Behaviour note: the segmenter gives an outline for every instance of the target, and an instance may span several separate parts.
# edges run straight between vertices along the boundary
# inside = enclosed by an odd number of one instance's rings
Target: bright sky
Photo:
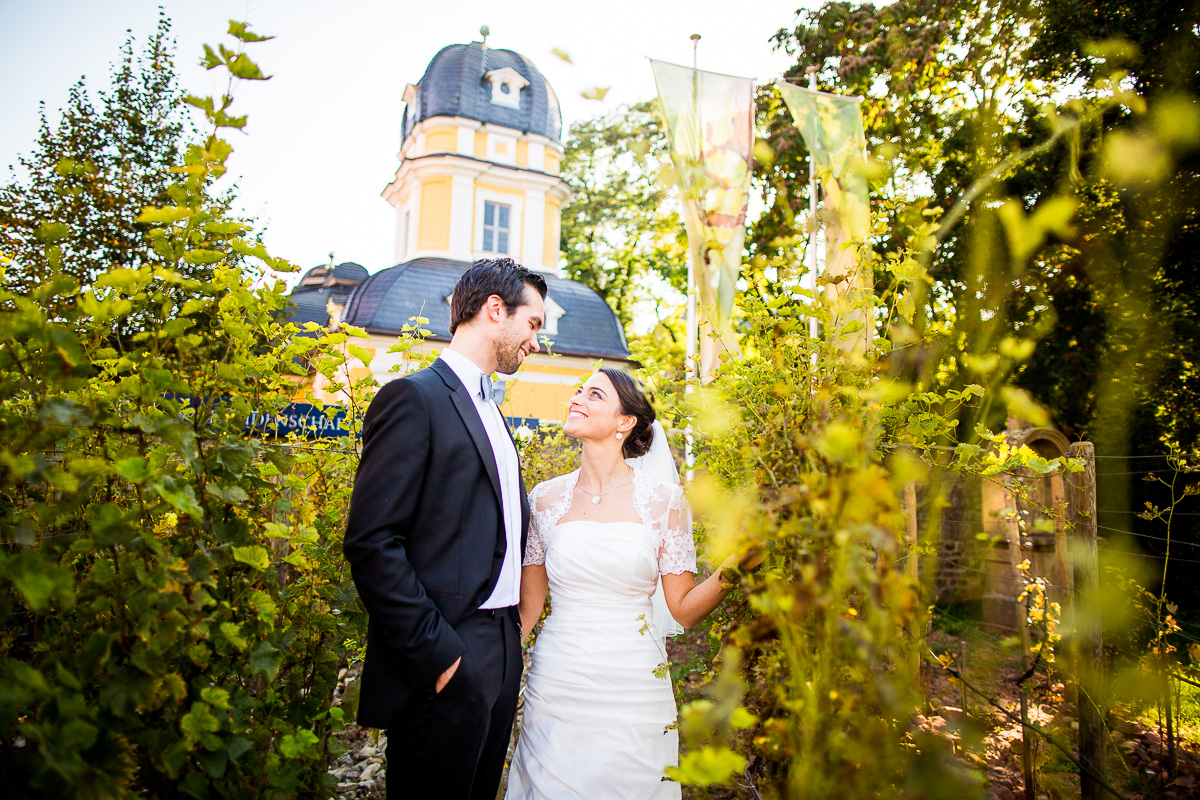
[[[699,67],[769,81],[781,75],[791,62],[784,53],[772,51],[769,39],[777,29],[792,26],[797,6],[814,6],[814,0],[609,0],[603,3],[457,0],[324,2],[301,0],[0,0],[0,109],[0,169],[16,163],[18,155],[31,150],[37,134],[39,101],[44,101],[54,122],[72,84],[84,75],[92,92],[107,85],[110,62],[117,59],[128,28],[141,48],[154,29],[160,4],[172,19],[182,86],[192,94],[218,93],[223,87],[197,65],[203,43],[232,42],[225,34],[229,18],[249,22],[255,31],[278,37],[247,51],[273,79],[260,84],[243,82],[235,91],[234,113],[250,115],[245,135],[234,132],[231,166],[243,211],[257,218],[270,252],[307,268],[328,261],[357,261],[373,272],[392,265],[393,212],[379,194],[396,172],[404,86],[419,80],[432,56],[445,45],[478,40],[480,25],[490,26],[489,46],[522,52],[545,74],[561,101],[565,127],[629,102],[652,98],[655,90],[646,56],[688,65],[692,59],[691,33],[700,33]],[[584,100],[580,92],[595,86],[612,87],[603,102]],[[551,54],[553,47],[571,54],[570,65]]]

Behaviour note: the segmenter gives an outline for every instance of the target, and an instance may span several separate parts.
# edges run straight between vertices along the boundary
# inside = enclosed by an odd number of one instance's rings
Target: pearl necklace
[[[630,467],[624,478],[617,484],[605,492],[599,493],[594,493],[585,489],[577,483],[576,490],[592,495],[591,501],[594,505],[598,505],[603,497],[611,493],[624,484],[632,474],[634,470]]]

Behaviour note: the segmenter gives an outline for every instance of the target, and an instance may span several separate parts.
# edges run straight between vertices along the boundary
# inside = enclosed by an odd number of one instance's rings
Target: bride
[[[570,402],[563,431],[583,444],[579,470],[538,484],[529,495],[532,517],[521,580],[520,617],[526,636],[538,620],[549,588],[552,606],[532,654],[519,741],[509,772],[506,800],[561,800],[568,798],[639,800],[681,797],[680,784],[663,780],[664,768],[678,764],[676,711],[664,645],[675,621],[690,627],[705,618],[729,592],[720,570],[696,585],[696,557],[688,513],[661,426],[654,422],[654,411],[634,379],[620,370],[605,368],[589,377]],[[666,604],[656,615],[652,596]]]

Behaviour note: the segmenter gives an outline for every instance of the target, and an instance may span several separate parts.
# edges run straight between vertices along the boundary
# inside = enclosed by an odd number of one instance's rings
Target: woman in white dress
[[[705,618],[729,592],[720,569],[700,584],[695,583],[696,557],[689,516],[660,426],[654,424],[654,411],[633,378],[617,369],[603,369],[590,377],[570,402],[563,431],[583,444],[579,470],[538,484],[530,494],[532,518],[521,581],[520,617],[526,636],[539,618],[549,588],[552,608],[536,641],[526,690],[521,731],[509,773],[506,800],[652,800],[680,797],[680,785],[663,779],[665,767],[678,764],[676,711],[663,639],[671,620],[664,612],[656,620],[651,595],[660,594],[673,619],[687,628]],[[646,454],[657,436],[656,454],[670,465],[664,478],[626,462]]]

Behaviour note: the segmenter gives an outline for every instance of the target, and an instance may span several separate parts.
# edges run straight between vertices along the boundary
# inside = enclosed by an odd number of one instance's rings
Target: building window
[[[509,252],[508,245],[510,226],[510,217],[511,207],[507,205],[484,202],[484,221],[482,241],[482,251],[505,254]]]
[[[491,103],[520,110],[520,93],[522,88],[531,85],[521,74],[511,67],[505,67],[487,72],[484,77],[491,85]]]
[[[566,312],[553,298],[547,295],[544,301],[544,308],[545,320],[541,332],[549,335],[556,336],[559,332],[559,319],[564,316]]]

